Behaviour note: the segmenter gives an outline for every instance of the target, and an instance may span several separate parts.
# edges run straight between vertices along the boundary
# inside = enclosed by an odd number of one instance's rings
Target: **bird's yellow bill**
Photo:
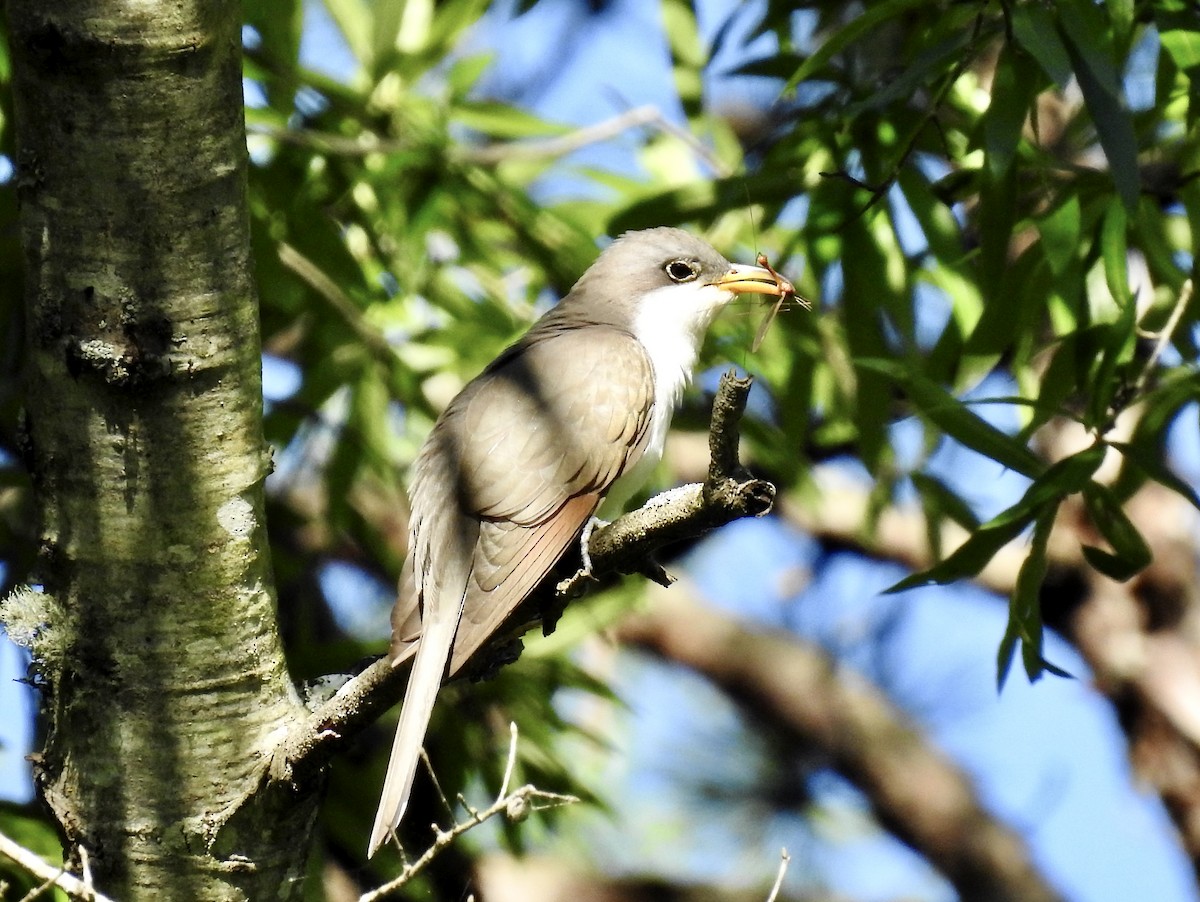
[[[743,264],[733,264],[728,272],[714,281],[713,285],[738,294],[752,293],[768,295],[781,298],[795,297],[795,289],[791,282],[770,268]]]

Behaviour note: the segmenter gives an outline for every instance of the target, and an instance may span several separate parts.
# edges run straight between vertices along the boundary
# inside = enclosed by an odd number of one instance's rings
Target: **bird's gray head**
[[[651,333],[670,333],[697,346],[717,313],[737,296],[747,292],[778,296],[792,287],[764,267],[732,264],[708,243],[678,228],[662,227],[624,233],[609,245],[579,280],[558,308],[559,317],[613,324],[633,331],[641,337]]]

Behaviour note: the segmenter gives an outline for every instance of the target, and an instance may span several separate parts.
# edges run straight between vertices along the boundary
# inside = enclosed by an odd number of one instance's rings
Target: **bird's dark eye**
[[[673,281],[679,283],[687,282],[696,278],[698,274],[698,267],[694,264],[688,261],[680,260],[675,260],[666,264],[665,271],[669,278]]]

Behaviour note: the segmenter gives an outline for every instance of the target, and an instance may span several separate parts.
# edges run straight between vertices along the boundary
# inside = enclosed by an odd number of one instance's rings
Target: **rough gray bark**
[[[275,624],[273,586],[263,518],[263,481],[270,463],[261,428],[260,347],[249,250],[238,3],[191,0],[167,5],[114,0],[10,0],[22,238],[27,272],[26,455],[40,514],[42,596],[27,591],[5,614],[26,624],[38,669],[49,734],[36,768],[39,789],[57,817],[71,861],[78,865],[84,850],[98,887],[119,899],[285,899],[299,894],[316,794],[254,791],[263,781],[277,731],[304,712],[287,675]]]

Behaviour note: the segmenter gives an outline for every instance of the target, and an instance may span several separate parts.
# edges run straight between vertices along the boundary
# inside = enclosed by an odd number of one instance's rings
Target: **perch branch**
[[[651,499],[645,506],[594,532],[589,545],[593,575],[650,570],[651,554],[669,543],[698,536],[741,517],[761,516],[771,510],[776,493],[772,483],[747,477],[738,460],[738,431],[752,381],[727,372],[722,378],[714,401],[709,441],[712,460],[706,481],[673,489]],[[395,667],[383,656],[344,684],[333,697],[315,707],[310,716],[292,725],[273,751],[268,779],[296,784],[315,777],[343,746],[402,698],[409,668],[407,663]],[[545,586],[510,619],[520,633],[546,619],[538,602],[546,600]],[[552,589],[559,611],[564,602],[586,592],[595,579],[578,572]],[[513,628],[497,630],[497,639],[512,638]],[[485,646],[478,657],[486,658],[489,650]],[[662,577],[661,568],[651,576]]]

